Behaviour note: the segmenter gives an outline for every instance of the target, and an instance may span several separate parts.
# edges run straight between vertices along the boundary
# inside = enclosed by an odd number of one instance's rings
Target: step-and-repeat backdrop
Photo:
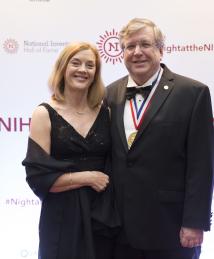
[[[213,10],[214,4],[212,0],[199,1],[195,0],[170,0],[156,1],[134,0],[126,2],[122,0],[110,0],[106,1],[94,0],[0,0],[0,135],[0,242],[1,246],[0,257],[4,259],[37,258],[38,236],[38,224],[40,209],[40,201],[31,191],[25,181],[25,171],[21,164],[25,156],[31,115],[34,108],[40,103],[50,97],[47,85],[47,80],[54,63],[61,49],[70,41],[89,41],[97,45],[101,54],[103,64],[102,71],[105,85],[127,73],[123,65],[123,59],[121,50],[118,44],[118,30],[133,17],[143,17],[151,19],[160,26],[166,36],[166,43],[163,61],[174,71],[201,81],[209,86],[214,101],[214,82],[213,78],[214,58],[214,32],[213,28],[214,20]],[[214,238],[214,230],[206,234],[201,259],[213,259],[214,250],[213,246]]]

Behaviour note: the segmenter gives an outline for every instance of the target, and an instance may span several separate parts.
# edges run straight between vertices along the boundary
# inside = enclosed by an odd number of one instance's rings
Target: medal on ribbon
[[[131,100],[130,101],[130,105],[132,117],[135,129],[137,130],[135,131],[134,131],[129,135],[127,140],[128,146],[129,150],[130,149],[134,141],[137,134],[139,128],[142,123],[145,111],[147,110],[142,108],[147,108],[143,105],[145,105],[146,100],[138,107],[136,102],[136,98],[135,97]],[[146,105],[147,107],[149,103],[146,103]]]
[[[137,131],[133,132],[129,135],[127,142],[128,142],[128,147],[130,148],[132,144],[133,143],[135,138],[137,134]]]
[[[144,117],[145,114],[150,105],[152,97],[154,93],[154,89],[156,88],[153,88],[157,82],[161,71],[161,69],[160,69],[155,79],[152,83],[153,84],[145,87],[146,88],[150,91],[151,89],[151,94],[149,91],[146,96],[144,94],[143,97],[143,102],[139,104],[136,100],[136,96],[129,98],[128,99],[130,103],[130,107],[132,116],[133,123],[136,131],[133,131],[128,137],[127,141],[129,149],[130,149],[136,137],[138,131],[143,121]]]

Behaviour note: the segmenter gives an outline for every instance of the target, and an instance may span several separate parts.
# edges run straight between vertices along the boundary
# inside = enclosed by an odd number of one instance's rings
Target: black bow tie
[[[130,100],[130,99],[134,98],[136,94],[141,94],[144,98],[145,99],[147,98],[152,88],[152,85],[148,85],[150,86],[142,87],[138,87],[140,88],[134,87],[127,87],[126,92],[126,99]]]

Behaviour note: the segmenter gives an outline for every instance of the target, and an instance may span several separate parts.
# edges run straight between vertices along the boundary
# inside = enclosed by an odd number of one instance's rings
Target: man
[[[115,254],[115,259],[186,259],[199,258],[201,245],[203,240],[203,232],[210,230],[210,223],[213,180],[213,119],[209,89],[204,84],[186,77],[171,72],[161,61],[163,55],[164,37],[161,31],[152,21],[137,18],[130,21],[119,33],[121,47],[124,52],[124,62],[128,71],[129,75],[118,80],[107,87],[106,100],[111,110],[113,151],[112,152],[113,174],[117,203],[123,226],[122,230],[119,236]]]

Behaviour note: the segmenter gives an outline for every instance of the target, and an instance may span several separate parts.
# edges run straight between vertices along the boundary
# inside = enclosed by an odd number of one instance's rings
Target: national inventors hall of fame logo
[[[14,39],[10,38],[8,39],[6,39],[3,44],[3,47],[5,51],[6,52],[10,54],[14,54],[18,52],[19,46],[18,42]]]
[[[100,38],[98,42],[97,42],[99,53],[100,51],[101,58],[103,58],[104,59],[106,63],[111,62],[115,65],[118,61],[119,62],[121,63],[123,58],[123,53],[121,48],[120,47],[118,34],[114,29],[111,31],[105,31],[105,34],[99,36]]]

